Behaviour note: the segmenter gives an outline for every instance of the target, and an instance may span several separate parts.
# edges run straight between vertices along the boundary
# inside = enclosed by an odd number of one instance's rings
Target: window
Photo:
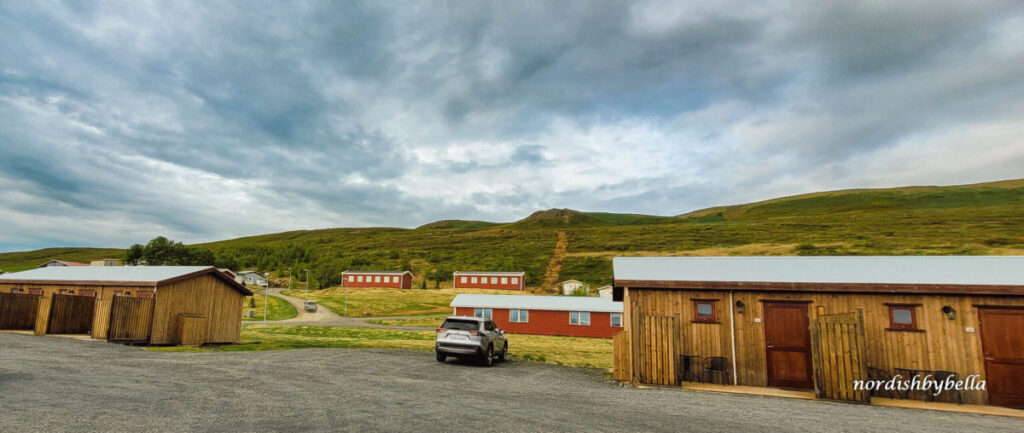
[[[508,284],[508,278],[506,277],[502,277],[501,280],[501,284],[506,285]]]
[[[467,277],[463,276],[464,277],[460,277],[460,282],[464,284],[467,283]]]
[[[42,293],[42,289],[40,288],[29,288],[28,290],[29,294],[36,295],[41,295]]]
[[[488,308],[476,308],[474,311],[474,315],[475,317],[492,318],[492,309]]]
[[[570,312],[570,325],[586,326],[590,326],[590,312]]]
[[[391,279],[391,282],[394,283],[398,283],[399,281],[399,277],[395,276],[394,275]]]
[[[621,313],[611,313],[610,316],[610,326],[613,327],[622,327],[622,317]]]
[[[498,282],[498,278],[496,277],[491,277],[490,280],[491,280],[491,284],[497,284]]]
[[[518,277],[512,277],[511,280],[511,284],[518,284]]]
[[[358,278],[358,282],[363,282],[364,280],[363,281],[363,276],[361,275],[356,278]]]
[[[10,291],[10,293],[23,293],[25,292],[23,288],[11,288]]]
[[[510,323],[528,323],[529,319],[529,310],[514,309],[510,309],[509,314],[510,318],[509,319]]]
[[[921,332],[917,325],[916,308],[920,304],[885,304],[889,309],[890,327],[886,330],[895,331],[910,331]]]
[[[471,278],[471,283],[475,284],[478,283],[478,277],[475,277],[475,276]]]
[[[379,276],[375,276],[374,278],[374,282],[378,283],[381,282],[381,277]]]
[[[354,282],[355,280],[355,276],[350,275],[349,277],[348,275],[348,281],[350,282]]]
[[[716,309],[715,307],[718,300],[712,299],[693,299],[694,305],[694,317],[693,322],[712,323],[717,323],[716,313]]]
[[[95,296],[95,290],[91,289],[81,289],[80,292],[80,296],[96,297]]]

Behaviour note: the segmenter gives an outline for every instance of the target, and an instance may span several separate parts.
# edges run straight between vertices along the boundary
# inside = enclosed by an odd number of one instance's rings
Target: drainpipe
[[[738,383],[737,374],[736,347],[734,309],[735,311],[735,306],[733,298],[733,292],[730,290],[729,295],[730,327],[731,343],[732,357],[731,355],[732,365],[733,384],[735,387]]]

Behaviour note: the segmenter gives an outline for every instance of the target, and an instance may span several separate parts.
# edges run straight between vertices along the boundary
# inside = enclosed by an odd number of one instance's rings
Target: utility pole
[[[269,294],[269,288],[270,282],[269,277],[270,273],[263,273],[266,280],[266,284],[264,292],[265,302],[264,310],[263,325],[267,325],[268,304]]]
[[[348,291],[348,286],[344,284],[344,275],[342,275],[341,284],[341,286],[345,288],[344,314],[343,315],[347,317],[347,311]]]
[[[309,269],[305,269],[306,275],[306,283],[305,296],[307,300],[308,298],[308,293],[310,281],[309,276]]]

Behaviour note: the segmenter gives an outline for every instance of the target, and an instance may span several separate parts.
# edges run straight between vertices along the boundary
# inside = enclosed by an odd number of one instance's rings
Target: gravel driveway
[[[931,431],[1023,431],[1024,421],[1009,418],[669,389],[635,389],[610,382],[602,373],[588,370],[519,362],[501,364],[489,369],[451,361],[439,365],[430,352],[351,349],[315,349],[265,352],[165,353],[99,342],[0,333],[0,431],[347,431],[816,431]]]

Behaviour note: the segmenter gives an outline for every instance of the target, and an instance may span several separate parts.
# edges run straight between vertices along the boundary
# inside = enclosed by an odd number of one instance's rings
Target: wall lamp
[[[744,313],[745,308],[745,304],[740,300],[737,300],[735,304],[737,313],[741,314]]]
[[[956,310],[952,307],[948,305],[943,307],[942,306],[942,311],[949,320],[954,320],[956,317]]]

